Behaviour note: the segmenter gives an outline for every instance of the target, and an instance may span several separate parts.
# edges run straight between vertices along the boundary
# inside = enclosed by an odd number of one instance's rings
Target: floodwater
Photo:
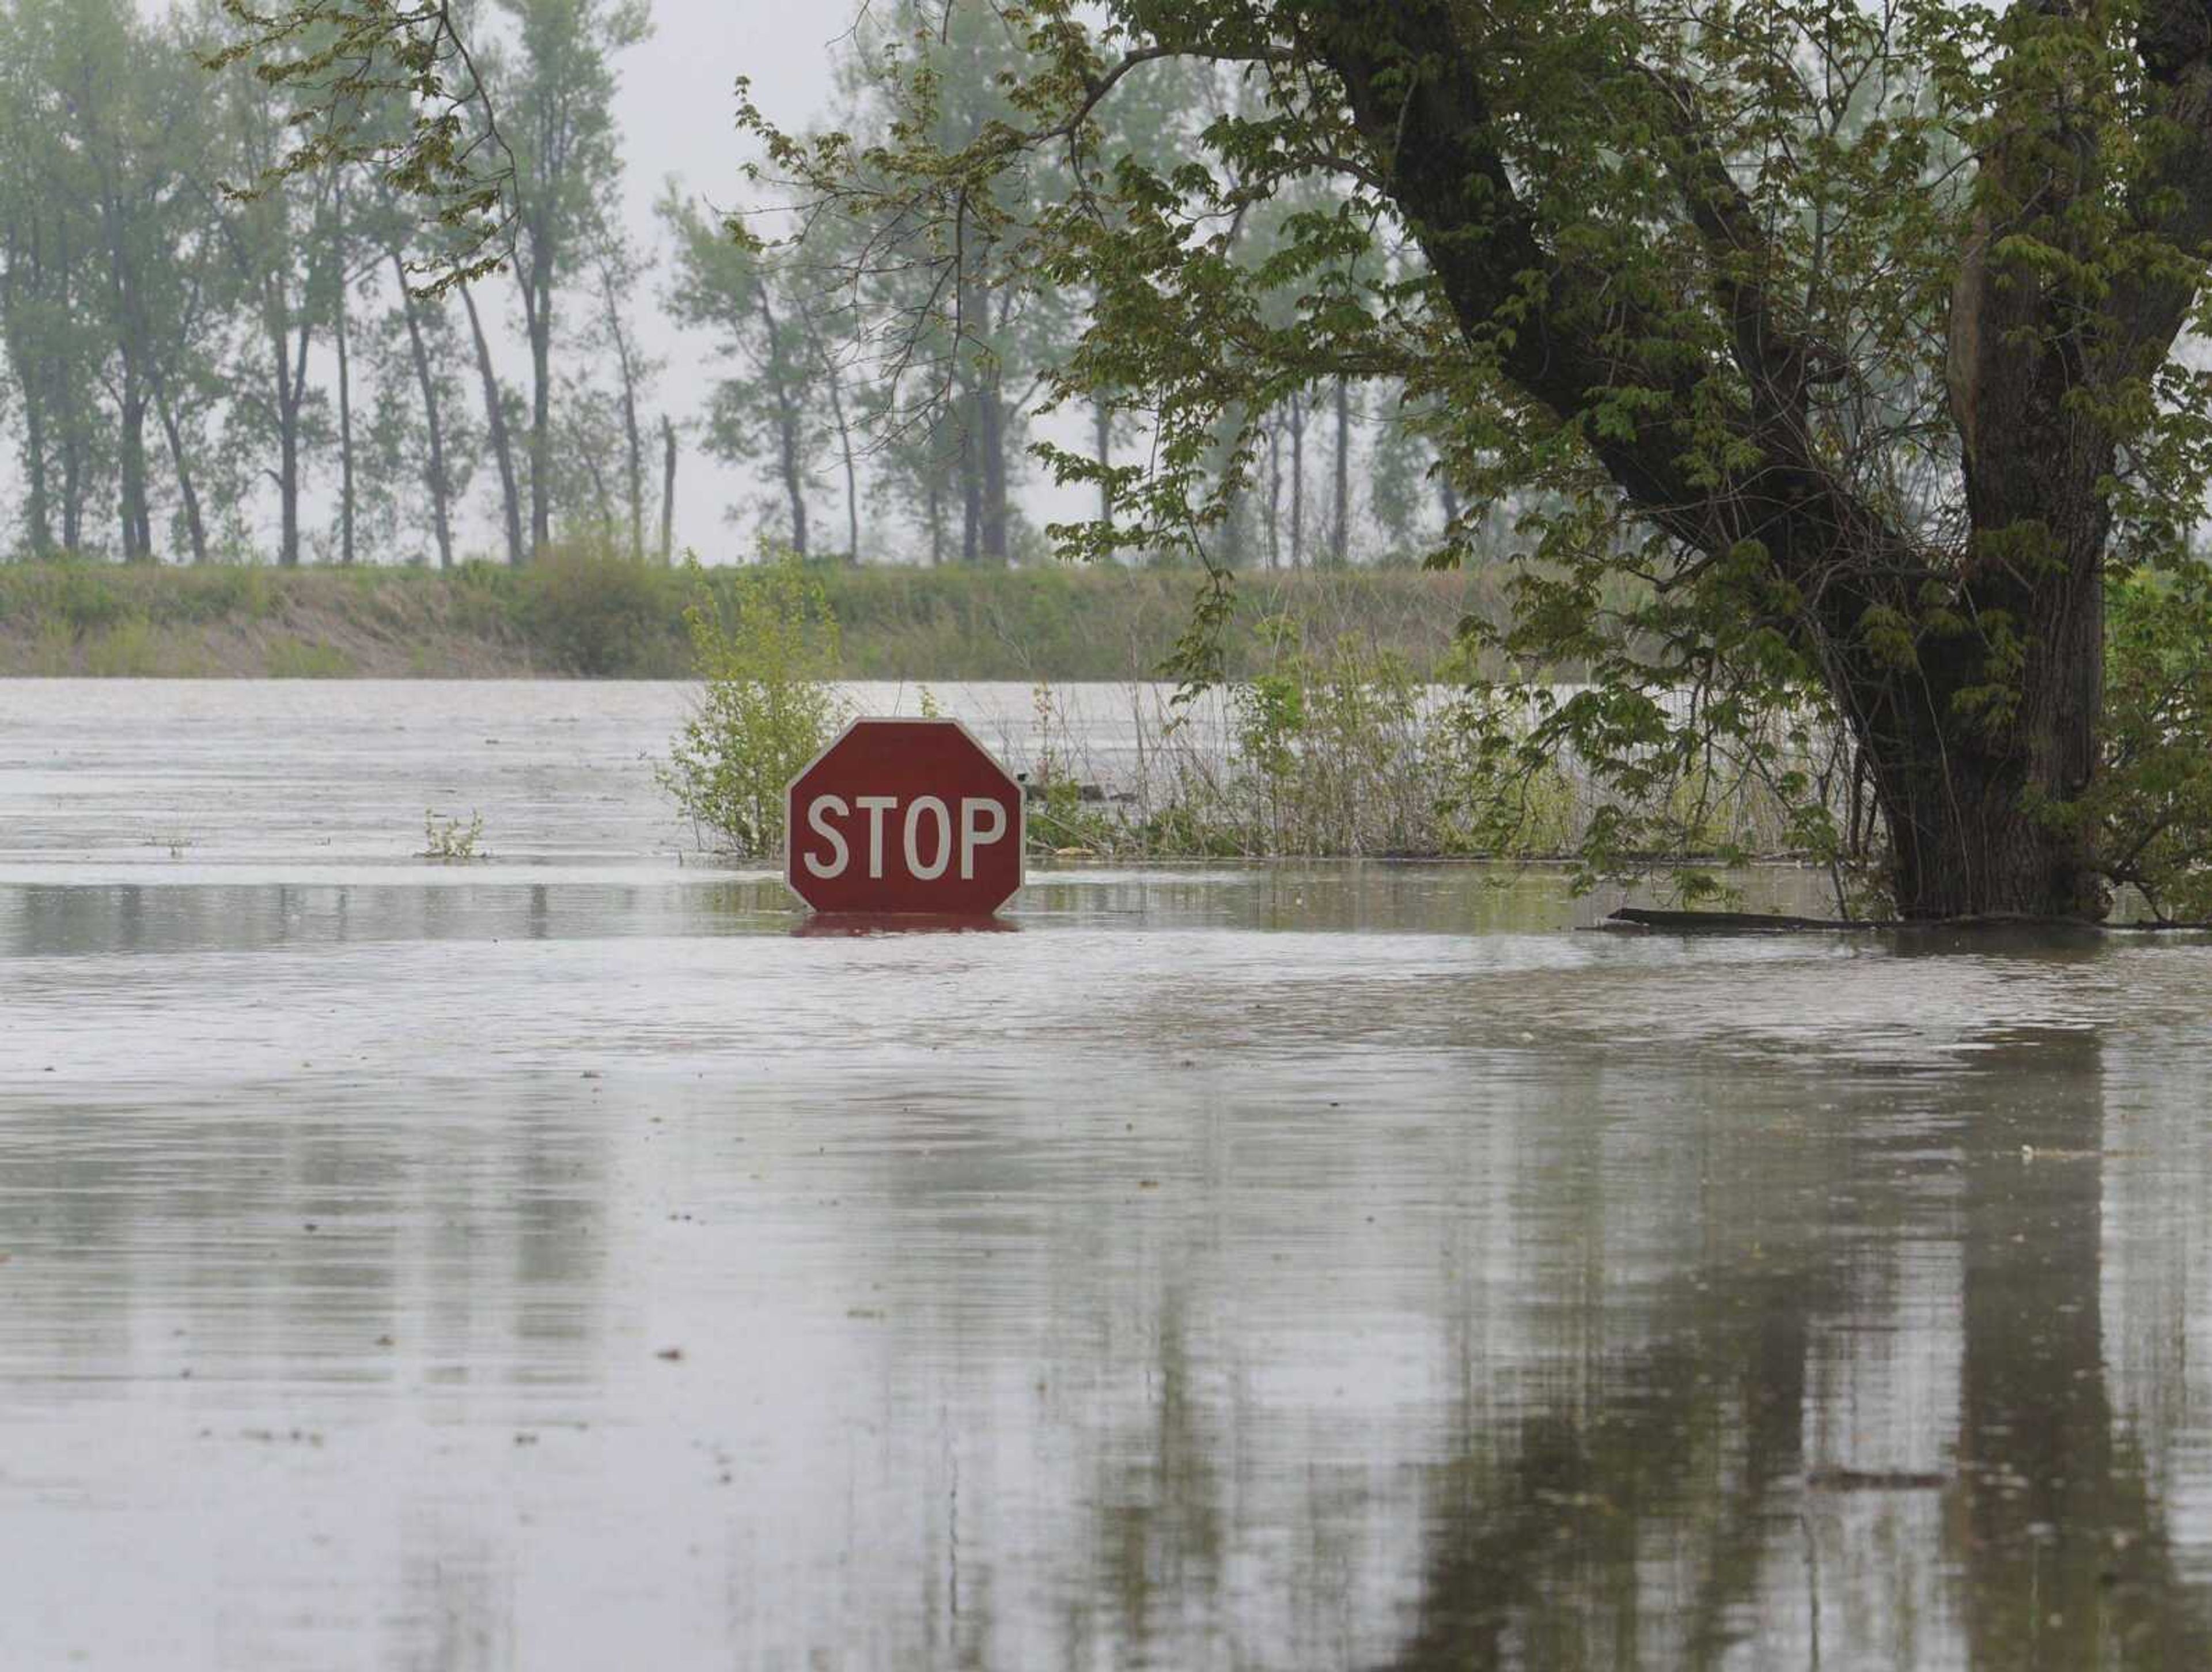
[[[1389,865],[1039,873],[996,933],[810,936],[773,878],[689,863],[647,764],[682,710],[672,686],[0,684],[0,1668],[2201,1668],[2212,1656],[2212,945],[2187,939],[1636,938],[1577,931],[1595,912],[1545,875]],[[483,813],[485,860],[418,860],[423,809]]]

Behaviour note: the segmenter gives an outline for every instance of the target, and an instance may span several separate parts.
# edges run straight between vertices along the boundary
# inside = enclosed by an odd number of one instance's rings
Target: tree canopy
[[[1148,463],[1119,466],[1048,448],[1061,479],[1110,477],[1118,521],[1060,531],[1079,551],[1132,539],[1209,552],[1252,479],[1258,410],[1321,378],[1391,379],[1440,417],[1441,465],[1469,507],[1435,555],[1455,562],[1477,508],[1514,503],[1522,563],[1510,618],[1467,624],[1503,675],[1576,666],[1590,677],[1575,695],[1524,690],[1495,746],[1532,760],[1571,751],[1621,793],[1600,845],[1623,853],[1654,841],[1717,753],[1764,760],[1806,807],[1808,836],[1832,844],[1838,800],[1799,741],[1835,727],[1888,834],[1887,884],[1906,915],[2094,915],[2106,832],[2082,812],[2099,771],[2106,574],[2185,564],[2208,466],[2207,378],[2174,349],[2197,316],[2212,210],[2212,25],[2201,4],[1733,3],[1462,4],[1457,0],[1199,0],[1094,7],[1042,0],[994,13],[1034,57],[1005,89],[1010,114],[956,146],[936,137],[926,53],[906,85],[910,114],[884,143],[780,133],[750,101],[743,113],[811,227],[844,218],[931,228],[944,271],[984,243],[1002,287],[1091,289],[1090,328],[1054,380],[1062,400],[1109,388],[1140,404],[1158,437]],[[1168,163],[1102,144],[1102,113],[1133,84],[1170,61],[1206,64],[1215,95]],[[1245,224],[1317,179],[1334,185],[1261,262],[1238,259]],[[1051,161],[1069,187],[1018,222],[1001,183]]]

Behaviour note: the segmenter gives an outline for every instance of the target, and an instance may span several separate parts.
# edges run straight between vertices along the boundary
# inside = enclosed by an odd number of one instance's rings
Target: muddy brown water
[[[646,764],[682,707],[671,686],[0,684],[0,1668],[1461,1667],[2178,1668],[2212,1660],[2212,945],[2190,939],[1623,937],[1577,931],[1598,911],[1546,875],[1382,864],[1040,873],[996,934],[810,938],[773,878],[690,864]],[[414,859],[424,806],[483,811],[489,860],[444,866]],[[1752,879],[1772,904],[1816,904],[1789,873]]]

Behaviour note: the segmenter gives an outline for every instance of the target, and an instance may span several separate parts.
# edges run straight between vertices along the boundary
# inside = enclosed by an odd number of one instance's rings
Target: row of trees
[[[727,222],[672,198],[662,206],[676,248],[675,317],[713,331],[733,363],[711,402],[706,438],[721,455],[759,460],[779,487],[782,530],[801,550],[820,543],[810,507],[825,486],[839,501],[846,549],[902,543],[928,562],[1008,562],[1024,544],[1020,488],[1042,465],[1059,483],[1088,483],[1101,526],[1112,521],[1121,484],[1139,475],[1158,417],[1138,392],[1097,386],[1069,400],[1064,376],[1080,360],[1102,293],[1081,281],[1039,285],[1024,268],[1018,235],[1075,192],[1066,160],[1047,153],[984,179],[945,179],[926,206],[875,173],[896,147],[920,144],[951,155],[1021,119],[1012,91],[1045,66],[1046,58],[991,4],[960,0],[945,6],[898,5],[866,12],[842,61],[836,144],[864,184],[860,196]],[[1340,564],[1384,553],[1413,551],[1462,510],[1448,473],[1437,470],[1438,411],[1409,397],[1403,380],[1339,374],[1285,380],[1245,406],[1260,443],[1213,547],[1216,560],[1231,568]],[[1097,111],[1097,149],[1159,167],[1198,150],[1222,80],[1191,65],[1164,64]],[[1317,175],[1237,215],[1227,254],[1254,271],[1292,255],[1297,228],[1348,211],[1345,194]],[[1225,471],[1238,444],[1237,423],[1222,423],[1209,466]],[[1280,296],[1262,327],[1285,333],[1301,329],[1293,300]],[[867,515],[899,524],[899,541],[863,541]]]
[[[497,185],[485,267],[435,283],[469,246],[469,217],[424,223],[420,185],[390,161],[423,106],[388,75],[347,86],[350,143],[302,146],[291,85],[254,73],[264,53],[209,70],[209,58],[267,32],[266,19],[208,0],[153,21],[125,0],[0,0],[0,426],[11,447],[0,551],[155,558],[453,562],[488,539],[513,563],[564,544],[666,561],[684,439],[760,480],[759,501],[737,508],[799,550],[1002,564],[1042,549],[1024,489],[1042,480],[1032,447],[1048,435],[1097,470],[1099,513],[1113,512],[1115,468],[1148,443],[1150,415],[1104,392],[1053,416],[1054,376],[1075,354],[1092,296],[1079,285],[1043,293],[1008,281],[1004,246],[981,229],[945,268],[938,228],[898,207],[733,237],[722,217],[671,185],[658,205],[663,250],[639,249],[617,221],[623,166],[613,111],[618,56],[650,28],[643,0],[495,0],[438,65],[460,169]],[[1291,568],[1407,549],[1458,509],[1449,486],[1431,488],[1432,426],[1400,386],[1339,376],[1285,383],[1256,416],[1263,445],[1219,544],[1229,564]],[[961,3],[928,36],[928,95],[913,88],[915,13],[891,12],[848,46],[839,119],[879,139],[916,127],[954,148],[1012,115],[1003,88],[1036,59],[981,3]],[[1192,74],[1162,74],[1117,107],[1113,143],[1161,154],[1194,142],[1205,90]],[[641,310],[658,306],[720,362],[702,411],[665,411]],[[1285,249],[1289,228],[1343,207],[1320,186],[1255,207],[1238,228],[1237,259],[1261,264]],[[1026,217],[1067,194],[1066,169],[1050,160],[991,187],[994,215]],[[343,7],[303,12],[295,41],[343,38]]]
[[[126,0],[0,0],[0,419],[11,433],[20,494],[8,544],[29,557],[106,550],[129,561],[259,557],[272,520],[276,560],[295,565],[319,544],[344,563],[411,550],[454,562],[464,503],[489,469],[507,559],[520,563],[564,530],[614,539],[641,557],[650,543],[653,363],[640,352],[630,310],[641,263],[606,210],[620,187],[612,56],[647,31],[645,8],[617,0],[498,0],[501,28],[475,59],[496,103],[512,214],[511,262],[434,296],[420,295],[422,268],[437,254],[401,185],[374,167],[283,168],[297,140],[282,102],[245,66],[205,67],[235,26],[206,3],[149,21]],[[519,314],[529,364],[518,379],[495,356],[502,301]],[[307,526],[315,491],[333,505],[326,537]],[[664,484],[658,518],[664,555],[670,509]],[[673,465],[665,417],[657,448]]]

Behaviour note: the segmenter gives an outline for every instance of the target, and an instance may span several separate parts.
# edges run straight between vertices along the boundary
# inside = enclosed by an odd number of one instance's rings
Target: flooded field
[[[669,685],[0,684],[0,1668],[2169,1668],[2212,1666],[2212,944],[2187,938],[1642,938],[1579,932],[1612,902],[1571,901],[1552,875],[1396,865],[1041,872],[995,934],[812,935],[772,876],[701,865],[651,777],[684,698]],[[483,816],[484,860],[420,860],[425,808]],[[952,692],[983,739],[1018,754],[1024,690]],[[1753,880],[1753,903],[1816,904],[1781,872]]]

